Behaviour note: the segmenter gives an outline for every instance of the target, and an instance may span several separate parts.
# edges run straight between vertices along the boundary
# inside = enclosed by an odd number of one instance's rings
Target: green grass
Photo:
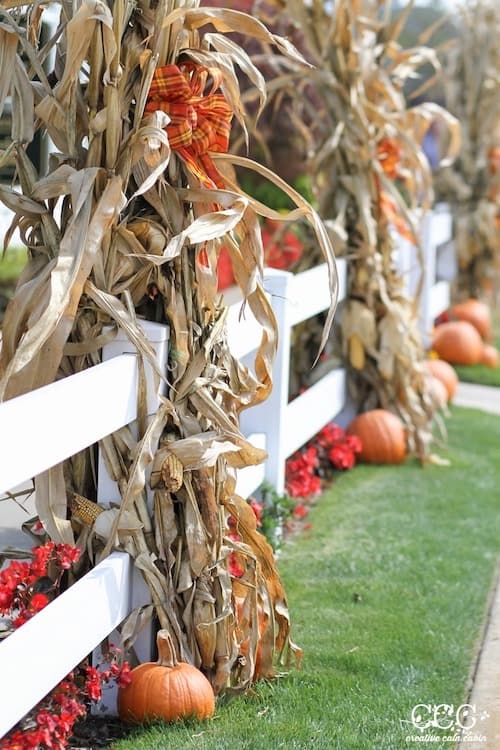
[[[467,682],[479,638],[498,553],[500,518],[498,499],[500,419],[476,411],[454,408],[449,423],[449,450],[441,452],[452,460],[451,468],[422,467],[411,461],[400,467],[361,467],[339,478],[331,490],[325,493],[311,513],[312,529],[286,545],[279,563],[289,597],[295,638],[305,649],[303,668],[256,687],[254,696],[218,702],[215,718],[206,724],[155,725],[114,744],[114,750],[154,750],[196,747],[201,750],[260,750],[320,748],[324,750],[398,750],[417,745],[405,743],[411,727],[401,725],[417,703],[461,703],[466,695]],[[451,743],[431,743],[433,748],[451,748]]]
[[[0,284],[10,284],[16,281],[20,273],[26,264],[27,254],[26,248],[11,247],[6,250],[5,256],[0,253]]]
[[[500,387],[500,367],[492,368],[479,364],[475,365],[467,366],[454,366],[460,381],[465,382],[488,386]]]

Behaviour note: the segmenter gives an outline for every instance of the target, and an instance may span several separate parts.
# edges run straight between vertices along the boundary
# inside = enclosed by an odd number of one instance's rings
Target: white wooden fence
[[[136,416],[137,365],[133,347],[126,339],[116,339],[104,352],[102,364],[22,396],[0,404],[0,494],[44,471],[134,420]],[[144,602],[144,586],[140,585],[127,554],[116,551],[14,633],[0,643],[0,738],[113,630],[133,608]],[[237,490],[246,497],[266,478],[272,482],[283,482],[285,458],[342,409],[345,379],[342,371],[331,373],[306,394],[288,405],[288,385],[290,332],[294,324],[328,307],[329,297],[325,266],[295,277],[287,272],[269,271],[264,280],[277,316],[281,336],[274,378],[275,385],[268,409],[253,409],[260,414],[253,422],[249,418],[242,427],[249,438],[269,451],[269,460],[263,467],[251,467],[240,472]],[[236,356],[250,356],[259,344],[260,331],[251,317],[239,321],[240,304],[235,300],[229,311],[229,342]],[[165,367],[168,328],[152,323],[142,323],[157,353],[159,367]],[[100,500],[118,500],[118,492],[101,466],[98,496]],[[345,284],[345,267],[342,261],[339,266],[343,289]],[[154,396],[148,407],[152,412],[159,401]],[[143,648],[143,658],[147,658],[147,643]]]
[[[134,420],[136,416],[137,366],[133,346],[123,339],[116,339],[104,352],[102,364],[0,405],[0,494],[44,471]],[[145,589],[127,554],[114,552],[16,632],[0,643],[0,738],[77,664],[117,627],[131,610],[145,601]],[[321,266],[298,275],[270,269],[266,271],[264,283],[277,318],[280,335],[272,395],[265,403],[244,413],[241,422],[242,430],[253,443],[268,450],[268,459],[265,464],[239,471],[237,491],[247,498],[266,478],[280,493],[285,485],[285,459],[342,410],[345,399],[345,373],[342,368],[331,371],[304,393],[289,403],[290,340],[292,327],[329,307],[329,293],[326,268]],[[449,289],[435,278],[436,250],[449,236],[450,222],[445,212],[435,212],[423,224],[424,250],[428,265],[426,287],[420,307],[422,329],[427,330],[434,317],[448,305]],[[260,340],[260,330],[249,310],[240,320],[240,306],[235,289],[227,293],[229,342],[234,354],[250,363]],[[143,323],[144,328],[156,351],[160,368],[165,365],[169,329],[152,323]],[[408,293],[416,282],[411,263],[415,261],[414,250],[401,244],[397,261],[402,272],[407,275]],[[100,465],[99,500],[115,501],[119,499],[116,488]],[[338,261],[341,299],[345,295],[346,275],[345,261]],[[147,639],[142,645],[142,658],[147,658],[151,642]],[[151,413],[156,407],[158,399],[155,394],[149,404]]]
[[[327,309],[330,302],[330,295],[326,265],[322,265],[297,275],[287,272],[268,269],[265,275],[264,286],[270,295],[279,330],[279,345],[273,373],[274,380],[272,393],[264,403],[243,413],[241,419],[242,430],[245,434],[259,435],[261,443],[268,453],[268,460],[259,468],[242,470],[242,494],[248,496],[265,479],[281,494],[285,489],[285,463],[287,458],[341,411],[345,401],[345,372],[343,368],[332,370],[305,392],[289,403],[290,343],[292,330],[295,325]],[[239,347],[239,354],[248,357],[253,351],[257,342],[249,335],[248,346],[243,347],[238,337],[238,329],[230,319],[230,346]],[[346,288],[346,263],[341,258],[337,263],[339,278],[339,299],[344,299]],[[238,306],[233,304],[232,313],[236,315]],[[251,325],[251,320],[247,320],[247,325]]]
[[[434,321],[450,304],[450,281],[456,274],[454,247],[452,239],[452,219],[449,207],[445,204],[437,204],[435,208],[424,215],[420,225],[421,239],[424,261],[423,280],[419,308],[419,325],[425,347],[430,344]],[[398,236],[395,254],[396,265],[403,278],[405,292],[411,300],[415,297],[420,282],[422,271],[419,264],[415,246],[407,240]]]

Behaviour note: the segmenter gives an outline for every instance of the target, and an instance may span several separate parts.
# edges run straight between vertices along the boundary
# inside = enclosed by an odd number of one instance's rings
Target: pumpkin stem
[[[172,668],[178,665],[173,642],[169,632],[165,629],[160,629],[157,634],[158,664],[162,666]]]

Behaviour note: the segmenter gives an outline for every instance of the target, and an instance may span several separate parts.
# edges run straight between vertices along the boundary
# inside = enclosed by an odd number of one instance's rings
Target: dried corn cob
[[[87,526],[92,527],[96,519],[105,509],[97,503],[94,502],[78,494],[74,494],[71,503],[71,509],[72,517],[76,519]]]
[[[365,365],[365,352],[362,340],[357,333],[351,335],[349,342],[349,359],[352,367],[358,370],[362,370]]]
[[[179,459],[173,454],[169,453],[164,460],[161,467],[161,477],[167,490],[171,492],[177,492],[183,484],[183,465]]]

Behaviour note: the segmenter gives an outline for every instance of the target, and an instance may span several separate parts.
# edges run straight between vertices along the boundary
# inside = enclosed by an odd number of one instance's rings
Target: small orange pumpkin
[[[121,719],[126,722],[139,723],[160,719],[170,722],[186,718],[195,717],[201,720],[212,716],[215,708],[215,697],[212,687],[207,679],[200,671],[190,664],[177,661],[171,637],[167,630],[160,630],[157,635],[158,661],[140,664],[131,671],[131,682],[125,687],[118,690],[118,712]]]
[[[478,332],[471,323],[464,321],[453,321],[440,325],[435,329],[432,344],[432,349],[438,354],[441,359],[453,364],[468,365],[477,364],[480,360],[483,349],[483,342]]]
[[[495,368],[498,366],[499,360],[499,352],[495,347],[491,345],[485,344],[481,356],[480,363],[488,367]]]
[[[460,321],[466,321],[472,324],[476,329],[483,340],[490,339],[492,328],[490,310],[486,304],[476,299],[471,298],[461,303],[457,303],[451,307],[451,313],[452,319]]]
[[[426,369],[436,378],[442,382],[446,389],[447,393],[447,402],[451,401],[455,395],[458,385],[458,377],[453,367],[449,363],[439,359],[429,359],[424,362]]]
[[[355,435],[360,438],[362,445],[360,459],[368,463],[383,464],[400,464],[406,459],[406,430],[400,418],[391,412],[383,409],[375,409],[358,415],[350,424],[346,430],[347,434]]]

